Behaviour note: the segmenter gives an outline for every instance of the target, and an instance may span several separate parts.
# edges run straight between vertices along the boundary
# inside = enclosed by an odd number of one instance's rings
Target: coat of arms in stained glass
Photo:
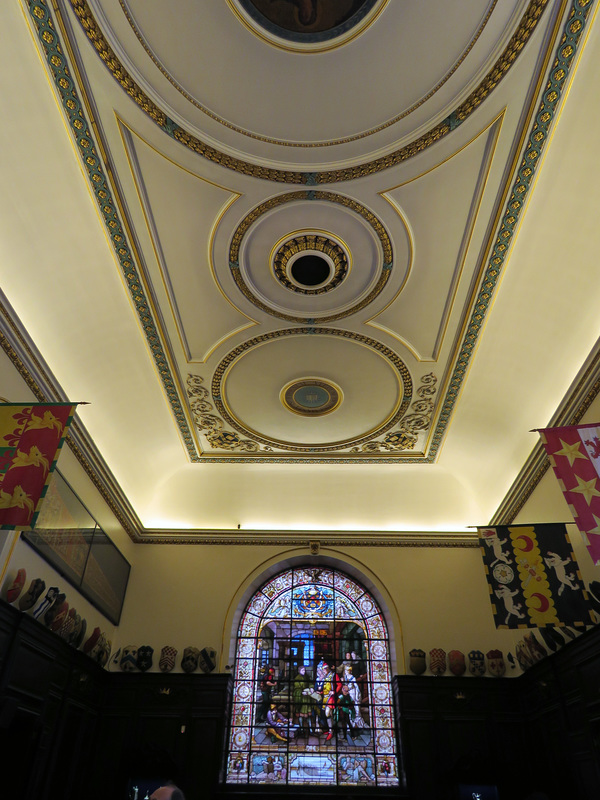
[[[286,570],[268,581],[249,601],[238,628],[234,689],[227,770],[227,783],[287,785],[339,785],[396,786],[399,782],[394,713],[391,698],[389,648],[386,624],[374,598],[352,578],[336,570],[305,567]]]

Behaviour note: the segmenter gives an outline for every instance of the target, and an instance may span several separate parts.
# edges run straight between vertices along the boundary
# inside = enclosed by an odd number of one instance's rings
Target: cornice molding
[[[422,548],[479,548],[477,533],[426,532],[338,531],[296,531],[220,530],[216,529],[196,530],[183,534],[180,530],[168,531],[152,531],[146,528],[140,544],[161,544],[261,546],[305,546],[313,552],[321,547],[399,547]]]
[[[16,314],[0,290],[0,345],[15,368],[38,402],[71,402],[50,371],[36,347],[17,320]],[[75,414],[66,437],[66,443],[115,517],[133,541],[138,541],[142,527],[141,523],[82,423]]]
[[[557,427],[578,424],[600,392],[600,339],[597,343],[556,412],[545,427]],[[534,491],[551,465],[541,441],[538,440],[527,460],[491,520],[489,525],[506,525],[512,523]]]

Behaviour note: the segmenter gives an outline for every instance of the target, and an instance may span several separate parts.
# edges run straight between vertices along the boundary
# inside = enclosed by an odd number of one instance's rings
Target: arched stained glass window
[[[287,785],[343,785],[396,786],[399,781],[387,627],[375,599],[355,580],[335,569],[306,567],[290,569],[269,580],[254,594],[242,615],[237,634],[234,689],[227,768],[227,783]]]

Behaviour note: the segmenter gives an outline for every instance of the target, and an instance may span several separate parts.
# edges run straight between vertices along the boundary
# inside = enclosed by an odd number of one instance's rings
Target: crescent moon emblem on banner
[[[540,606],[534,610],[539,612],[543,612],[547,611],[550,605],[549,599],[543,595],[539,593],[533,593],[530,597],[536,597],[540,599]]]
[[[519,539],[525,541],[525,545],[519,547],[522,551],[527,552],[531,551],[534,546],[532,539],[529,536],[521,535],[515,538],[515,545]]]

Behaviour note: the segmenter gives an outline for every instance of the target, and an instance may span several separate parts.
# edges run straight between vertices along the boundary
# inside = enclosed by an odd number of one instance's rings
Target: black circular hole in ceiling
[[[316,286],[325,282],[330,274],[330,267],[327,261],[323,258],[317,255],[311,254],[301,256],[295,260],[291,267],[291,274],[294,280],[299,284],[303,286]]]

